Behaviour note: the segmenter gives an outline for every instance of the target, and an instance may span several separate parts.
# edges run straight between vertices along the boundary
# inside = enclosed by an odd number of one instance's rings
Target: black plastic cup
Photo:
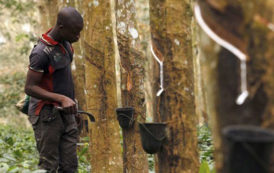
[[[254,126],[242,126],[238,125],[236,126],[229,126],[224,129],[223,132],[226,142],[225,144],[228,145],[228,153],[229,153],[225,162],[227,172],[240,173],[269,173],[270,165],[270,158],[273,150],[274,138],[274,133],[273,131]]]
[[[116,109],[117,119],[119,121],[119,125],[120,125],[122,129],[128,129],[132,128],[135,120],[134,119],[134,108],[130,107],[126,107],[122,108],[118,108]]]
[[[140,132],[141,136],[142,146],[145,152],[149,153],[150,154],[154,154],[158,152],[159,152],[162,147],[163,143],[166,138],[166,123],[139,123]]]

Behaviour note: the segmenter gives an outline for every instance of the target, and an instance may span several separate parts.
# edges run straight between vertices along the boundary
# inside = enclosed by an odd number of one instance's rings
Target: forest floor
[[[38,162],[38,154],[36,148],[34,136],[32,129],[30,128],[25,129],[25,128],[8,125],[0,125],[0,173],[41,173],[46,171],[39,170],[37,166]],[[91,168],[90,167],[89,162],[87,158],[88,150],[88,140],[82,140],[81,143],[82,145],[78,149],[79,168],[78,171],[80,173],[89,173]]]
[[[38,162],[38,154],[36,148],[34,136],[32,129],[30,127],[26,128],[23,128],[19,126],[10,125],[6,125],[0,124],[0,172],[7,173],[41,173],[45,171],[39,170],[37,166]],[[199,173],[214,173],[214,164],[212,155],[213,151],[212,141],[211,134],[207,126],[203,126],[199,128],[199,141],[200,157],[201,165]],[[78,173],[89,173],[91,169],[88,158],[88,137],[86,137],[81,139],[81,144],[78,148],[78,154],[79,166]],[[148,158],[149,163],[150,173],[154,173],[154,162],[153,155],[149,155]]]

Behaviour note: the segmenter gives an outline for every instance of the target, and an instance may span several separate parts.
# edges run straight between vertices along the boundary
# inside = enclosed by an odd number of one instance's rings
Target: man
[[[30,56],[30,63],[25,86],[25,93],[31,96],[28,113],[30,121],[33,127],[40,158],[39,159],[39,167],[48,171],[49,172],[61,172],[70,173],[77,172],[78,163],[76,150],[77,136],[77,125],[75,120],[76,108],[76,104],[74,100],[74,87],[72,79],[71,70],[70,66],[73,59],[73,50],[70,44],[79,40],[80,33],[83,28],[83,19],[79,13],[72,6],[59,11],[56,24],[53,29],[49,30],[46,34],[43,34],[41,38],[33,49]],[[62,111],[58,111],[57,106],[62,107]]]

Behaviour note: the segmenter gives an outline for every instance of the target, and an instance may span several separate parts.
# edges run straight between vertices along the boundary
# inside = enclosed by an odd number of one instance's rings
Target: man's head
[[[71,42],[71,43],[76,42],[77,42],[80,37],[80,33],[83,28],[83,19],[80,13],[75,9],[71,7],[66,7],[62,9],[61,9],[58,14],[56,26],[58,29],[59,36],[60,36],[62,40],[65,40]]]

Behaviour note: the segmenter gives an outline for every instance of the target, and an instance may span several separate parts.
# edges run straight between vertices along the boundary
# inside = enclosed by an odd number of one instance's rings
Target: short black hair
[[[66,27],[66,26],[70,26],[74,24],[81,23],[83,23],[83,19],[81,15],[75,8],[71,7],[64,7],[66,8],[62,8],[58,13],[57,19],[57,23],[55,24],[60,25],[62,25]]]

